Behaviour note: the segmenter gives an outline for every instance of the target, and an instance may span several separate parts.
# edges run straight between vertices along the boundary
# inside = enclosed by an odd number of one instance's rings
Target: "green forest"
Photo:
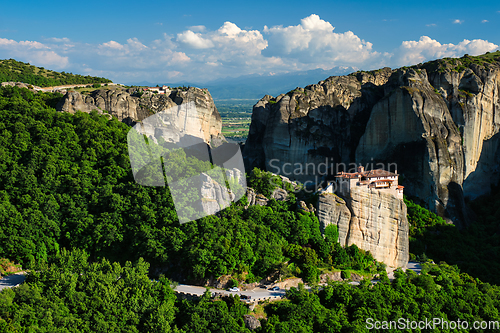
[[[108,83],[112,82],[111,80],[99,77],[85,76],[76,74],[61,72],[61,73],[35,66],[12,59],[0,60],[0,82],[20,82],[41,87],[46,87],[64,85],[79,84]]]
[[[358,287],[339,282],[310,292],[300,288],[288,291],[286,300],[262,305],[259,311],[263,326],[257,332],[364,332],[366,319],[389,320],[401,317],[419,319],[437,317],[470,320],[499,320],[499,307],[498,224],[497,211],[491,203],[500,200],[498,191],[470,204],[478,212],[477,224],[461,230],[447,224],[439,217],[406,198],[410,227],[410,251],[415,258],[443,262],[438,265],[426,264],[422,275],[397,271],[395,281],[388,281],[384,264],[376,262],[370,253],[359,249],[354,245],[345,248],[339,245],[336,227],[328,227],[323,238],[315,214],[297,209],[297,199],[313,203],[315,198],[293,190],[290,184],[271,179],[272,174],[255,169],[247,175],[248,185],[269,198],[274,186],[281,186],[289,192],[289,201],[270,200],[267,206],[249,206],[245,197],[218,214],[183,224],[179,223],[168,187],[147,187],[136,184],[131,171],[127,146],[128,125],[93,112],[72,114],[54,111],[61,94],[35,92],[15,87],[2,87],[0,91],[0,256],[20,264],[31,272],[22,286],[0,292],[0,331],[15,332],[246,332],[242,317],[250,311],[238,298],[211,299],[209,293],[196,302],[177,299],[172,290],[172,281],[197,284],[230,273],[234,284],[254,282],[271,275],[283,278],[295,276],[314,286],[323,272],[340,271],[344,277],[354,272],[367,277],[378,276],[382,281],[373,286],[365,281]],[[165,168],[168,175],[181,168],[195,175],[211,166],[180,152]]]
[[[123,265],[105,260],[91,261],[86,253],[80,250],[67,251],[62,249],[51,263],[43,265],[29,275],[27,281],[18,288],[6,290],[0,293],[0,332],[177,332],[252,332],[244,326],[243,316],[251,312],[237,295],[212,299],[208,290],[199,300],[187,301],[176,297],[172,289],[172,283],[164,277],[151,281],[148,276],[148,264],[140,258],[136,263],[127,262]],[[430,318],[439,318],[443,321],[430,329],[416,330],[409,326],[394,326],[384,332],[481,332],[498,331],[492,325],[499,320],[500,296],[500,287],[484,283],[446,264],[435,265],[425,264],[422,274],[418,275],[411,271],[396,271],[394,281],[385,279],[374,285],[367,282],[355,287],[342,282],[332,282],[325,286],[308,291],[302,286],[288,290],[284,300],[260,305],[261,326],[254,331],[267,333],[368,332],[370,327],[383,327],[383,322],[393,322],[398,325],[408,325],[405,321],[424,322]],[[451,329],[452,325],[460,320],[459,329]],[[483,325],[481,329],[474,329],[472,325]]]
[[[299,275],[309,282],[317,281],[320,268],[354,269],[362,272],[373,273],[383,269],[382,265],[375,262],[370,254],[358,249],[355,245],[344,250],[333,237],[322,238],[315,214],[297,211],[293,192],[290,200],[283,202],[272,200],[268,206],[254,206],[244,210],[246,203],[244,199],[223,211],[219,217],[211,216],[186,224],[179,224],[168,187],[146,187],[136,184],[133,178],[128,157],[127,142],[128,126],[116,120],[109,120],[97,114],[78,113],[74,115],[56,112],[52,107],[59,96],[48,93],[34,93],[24,89],[5,87],[0,92],[0,171],[3,176],[0,181],[0,257],[6,257],[31,268],[58,254],[62,248],[86,250],[94,261],[101,258],[122,262],[143,257],[153,268],[166,267],[172,278],[182,277],[188,281],[197,281],[228,274],[246,274],[245,280],[253,282],[266,276],[279,268],[284,275]],[[174,174],[176,170],[190,170],[188,176],[206,170],[206,163],[180,154],[166,166],[166,174]],[[263,187],[270,174],[257,171],[249,176],[249,185],[269,196],[270,190]]]

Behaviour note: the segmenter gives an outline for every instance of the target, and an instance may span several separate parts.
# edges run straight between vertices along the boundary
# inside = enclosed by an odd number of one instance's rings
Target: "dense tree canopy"
[[[265,309],[268,317],[260,332],[276,333],[281,332],[368,332],[372,331],[403,332],[416,332],[420,331],[439,332],[478,332],[499,331],[490,325],[500,324],[500,288],[480,281],[460,272],[457,268],[444,263],[439,265],[426,264],[421,275],[409,271],[405,272],[397,271],[392,282],[381,282],[372,286],[368,282],[356,287],[336,282],[311,293],[304,289],[293,289],[286,293],[288,300],[268,305]],[[469,326],[465,329],[448,329],[440,325],[423,330],[393,325],[392,329],[381,329],[383,322],[399,324],[402,317],[404,326],[408,321],[419,322],[431,321],[435,318],[450,322],[467,321]],[[473,329],[474,322],[485,322],[489,329]],[[376,321],[380,328],[374,331]]]
[[[250,332],[244,328],[242,316],[248,312],[248,308],[236,298],[229,297],[222,300],[212,301],[209,296],[195,302],[177,300],[168,280],[162,277],[156,281],[151,281],[147,274],[149,265],[140,259],[134,264],[127,262],[122,266],[118,263],[111,263],[104,259],[97,262],[89,262],[87,253],[77,250],[70,252],[62,250],[51,265],[40,267],[40,271],[32,271],[24,284],[14,289],[7,289],[0,293],[0,332],[101,332],[105,333],[118,332],[175,332],[179,333],[206,332]]]
[[[127,262],[123,265],[105,260],[91,262],[84,251],[77,250],[70,252],[62,250],[52,263],[30,273],[26,282],[17,288],[0,291],[0,332],[176,332],[180,333],[215,332],[250,332],[244,325],[243,316],[250,312],[246,304],[242,303],[237,296],[212,299],[207,291],[200,299],[188,301],[175,297],[170,281],[161,276],[158,281],[149,280],[147,273],[148,265],[141,258],[134,264]],[[285,300],[258,305],[253,315],[260,314],[262,326],[255,331],[265,333],[311,332],[371,332],[376,324],[380,328],[384,322],[394,325],[388,332],[410,332],[421,331],[444,332],[482,332],[497,331],[500,318],[500,288],[480,281],[462,273],[455,267],[443,263],[439,265],[425,264],[421,276],[411,271],[397,271],[392,282],[386,279],[374,285],[367,282],[354,286],[341,282],[333,282],[325,286],[308,291],[302,286],[288,290]],[[400,326],[412,322],[431,321],[435,318],[449,322],[462,322],[458,329],[448,329],[440,324],[433,329],[418,330]],[[474,323],[480,323],[488,329],[474,329]]]
[[[25,89],[6,87],[0,90],[0,211],[0,255],[22,263],[28,267],[57,255],[61,248],[86,250],[94,260],[105,258],[121,262],[142,257],[157,269],[161,269],[175,279],[201,280],[226,274],[245,274],[246,281],[254,281],[280,269],[287,275],[303,276],[309,282],[318,281],[318,267],[361,270],[374,272],[378,268],[370,254],[341,248],[334,239],[321,237],[319,222],[313,213],[297,211],[293,194],[288,202],[278,202],[273,199],[268,206],[253,206],[246,210],[244,200],[233,205],[216,216],[209,216],[193,222],[180,225],[167,187],[145,187],[134,183],[128,157],[127,140],[128,126],[113,119],[109,120],[95,113],[60,113],[51,108],[57,96],[46,93],[35,94]],[[182,169],[189,176],[205,170],[211,166],[181,152],[164,165],[168,175]],[[257,185],[260,178],[268,183],[269,173],[257,173],[249,183]],[[264,185],[258,185],[259,190],[269,194]]]

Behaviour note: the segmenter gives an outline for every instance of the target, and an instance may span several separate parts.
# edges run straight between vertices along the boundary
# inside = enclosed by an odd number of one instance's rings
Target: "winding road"
[[[286,295],[286,290],[282,289],[274,291],[263,288],[257,288],[250,290],[235,292],[230,292],[226,290],[215,289],[211,288],[210,290],[213,295],[217,294],[222,295],[234,295],[234,294],[251,296],[250,302],[267,299],[276,299],[281,298]],[[24,272],[20,272],[15,274],[3,277],[0,281],[0,291],[6,288],[10,288],[15,287],[24,282],[26,277]],[[180,284],[174,289],[178,293],[202,296],[206,289],[205,287]],[[421,265],[417,262],[412,262],[410,261],[405,269],[412,270],[418,274],[421,272]],[[360,282],[349,282],[349,284],[358,285]],[[393,274],[389,274],[389,279],[394,279]],[[372,280],[372,284],[378,282],[377,280]]]

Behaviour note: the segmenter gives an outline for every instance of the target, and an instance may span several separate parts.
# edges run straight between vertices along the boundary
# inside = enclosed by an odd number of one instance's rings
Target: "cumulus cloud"
[[[455,19],[453,22],[453,24],[462,24],[464,21],[463,20]]]
[[[352,65],[361,63],[371,57],[377,57],[381,54],[372,50],[372,43],[365,41],[350,31],[339,33],[334,32],[334,28],[332,24],[323,20],[317,15],[313,14],[301,20],[301,24],[294,26],[276,26],[269,28],[264,26],[264,32],[269,35],[269,45],[264,54],[278,56],[288,58],[295,58],[302,63],[321,62],[323,66],[330,67],[347,64]]]
[[[485,19],[486,20],[482,20],[481,23],[488,23],[489,21]]]
[[[184,32],[177,35],[177,40],[182,43],[183,43],[188,46],[195,49],[201,49],[212,48],[214,45],[211,40],[203,38],[201,34],[197,34],[190,30],[188,30]]]
[[[177,41],[180,47],[187,47],[186,52],[192,61],[192,65],[197,66],[204,67],[205,71],[197,71],[198,79],[204,79],[215,76],[241,75],[255,72],[263,67],[271,66],[277,62],[273,57],[267,58],[260,53],[269,45],[258,30],[248,30],[242,29],[232,22],[227,21],[218,29],[214,31],[195,32],[191,30],[187,30],[177,35]]]
[[[204,26],[192,26],[174,35],[164,33],[162,37],[149,42],[133,37],[126,40],[104,40],[97,44],[88,44],[58,37],[44,39],[43,43],[36,41],[18,41],[0,38],[0,58],[14,58],[40,66],[56,69],[107,77],[122,83],[148,81],[160,83],[172,80],[185,80],[193,82],[202,82],[223,77],[253,74],[278,73],[349,66],[364,69],[375,69],[385,66],[396,67],[414,64],[443,57],[458,57],[466,53],[476,55],[495,50],[498,46],[486,40],[464,40],[457,44],[446,44],[424,35],[418,40],[404,40],[398,48],[391,50],[375,50],[373,44],[350,31],[336,31],[334,25],[314,14],[301,19],[297,25],[264,27],[260,30],[249,28],[240,28],[237,24],[227,21],[214,30],[209,30]],[[435,27],[434,22],[427,27]]]
[[[20,41],[18,42],[10,39],[0,38],[0,58],[13,58],[31,63],[35,63],[40,66],[49,67],[56,69],[62,69],[66,67],[69,61],[68,57],[62,56],[52,50],[45,44],[35,41]]]
[[[472,55],[477,55],[494,50],[499,46],[484,40],[476,39],[471,41],[466,39],[457,44],[442,44],[435,40],[427,36],[423,36],[417,41],[404,41],[395,53],[394,58],[396,64],[401,66],[415,64],[425,61],[445,57],[457,57],[466,53]]]
[[[434,23],[430,23],[432,24],[426,24],[427,27],[433,27],[438,26]]]

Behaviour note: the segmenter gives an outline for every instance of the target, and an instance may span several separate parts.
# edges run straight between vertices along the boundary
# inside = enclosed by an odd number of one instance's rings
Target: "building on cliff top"
[[[387,191],[395,196],[399,199],[403,199],[403,191],[404,187],[398,184],[398,176],[397,171],[394,173],[381,169],[371,170],[365,171],[363,166],[359,166],[357,172],[352,173],[340,172],[335,176],[337,179],[337,183],[330,183],[323,192],[328,192],[333,193],[336,184],[337,192],[341,195],[349,195],[351,188],[358,187],[362,188]]]
[[[149,91],[156,92],[160,94],[169,94],[171,90],[170,89],[168,86],[163,85],[162,87],[151,87],[143,88],[143,91]]]

